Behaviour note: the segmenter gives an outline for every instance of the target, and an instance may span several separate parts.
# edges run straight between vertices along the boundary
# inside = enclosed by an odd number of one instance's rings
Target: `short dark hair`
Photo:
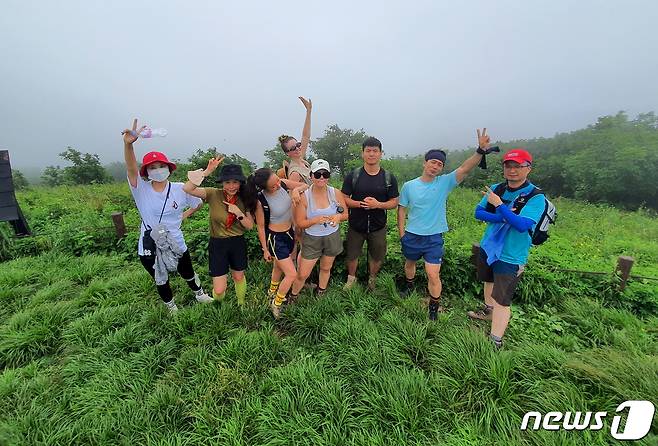
[[[362,144],[362,151],[365,150],[365,147],[378,147],[381,152],[382,148],[382,144],[377,138],[373,137],[368,137]]]

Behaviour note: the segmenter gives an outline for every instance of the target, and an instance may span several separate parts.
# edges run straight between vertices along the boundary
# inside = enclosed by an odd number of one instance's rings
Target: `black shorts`
[[[487,253],[480,247],[477,264],[477,276],[480,281],[494,283],[492,297],[499,305],[506,306],[510,306],[516,287],[524,270],[524,266],[507,263],[499,260],[490,265],[487,264]]]
[[[224,238],[210,238],[208,247],[209,255],[209,273],[211,277],[218,277],[228,274],[229,270],[238,271],[245,271],[248,263],[247,256],[247,243],[243,235]]]
[[[266,235],[267,245],[269,253],[278,260],[283,260],[290,257],[295,245],[295,233],[293,228],[291,228],[287,231],[283,232],[278,232],[267,230]]]

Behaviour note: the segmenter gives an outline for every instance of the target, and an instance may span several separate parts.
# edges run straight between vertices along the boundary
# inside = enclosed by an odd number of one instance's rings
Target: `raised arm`
[[[220,158],[212,158],[209,160],[207,168],[204,170],[200,169],[188,172],[188,180],[184,185],[183,190],[190,195],[206,200],[206,193],[205,188],[199,187],[200,185],[207,176],[211,175],[222,162],[224,157]]]
[[[137,130],[137,121],[136,117],[133,121],[132,129],[124,129],[122,132],[124,143],[124,156],[128,179],[131,187],[135,188],[137,187],[138,167],[136,158],[134,152],[133,144],[138,138],[139,133],[143,130],[144,126]]]
[[[470,157],[463,162],[456,170],[456,179],[458,183],[461,183],[466,176],[479,164],[481,160],[483,155],[476,153]],[[478,148],[485,150],[490,147],[490,137],[486,133],[486,128],[483,128],[482,132],[477,128],[478,144]]]
[[[310,99],[306,99],[302,97],[299,97],[300,100],[304,105],[306,109],[306,115],[304,125],[302,132],[301,143],[301,158],[306,160],[306,155],[311,135],[311,120],[312,102]]]

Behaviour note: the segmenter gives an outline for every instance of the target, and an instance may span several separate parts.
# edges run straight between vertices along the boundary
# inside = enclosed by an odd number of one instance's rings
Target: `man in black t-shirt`
[[[344,289],[350,289],[355,282],[358,258],[361,253],[364,241],[367,241],[369,266],[369,274],[368,287],[374,290],[377,273],[380,269],[386,253],[386,210],[397,208],[399,195],[396,177],[379,166],[382,156],[382,143],[374,137],[369,137],[362,143],[362,156],[364,163],[363,167],[353,170],[346,175],[341,190],[345,197],[349,212],[349,225],[348,229],[346,253],[348,276]]]

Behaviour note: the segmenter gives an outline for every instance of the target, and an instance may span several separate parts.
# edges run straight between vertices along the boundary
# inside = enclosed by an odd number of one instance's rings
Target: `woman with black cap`
[[[165,229],[182,255],[178,260],[177,269],[180,275],[194,292],[198,302],[212,302],[211,298],[205,293],[193,268],[190,256],[180,227],[183,220],[198,210],[202,205],[202,201],[183,191],[183,183],[173,183],[168,181],[168,176],[177,168],[163,153],[154,151],[145,154],[140,170],[138,168],[133,145],[142,129],[137,130],[137,119],[134,119],[132,129],[126,129],[122,132],[124,141],[124,155],[130,189],[142,220],[138,245],[138,253],[141,262],[149,274],[155,278],[156,251],[150,232],[154,227],[160,227]],[[169,281],[165,278],[163,284],[156,284],[157,292],[172,314],[177,311]]]
[[[253,214],[256,206],[256,198],[247,192],[244,186],[246,178],[243,174],[241,166],[236,164],[229,164],[222,166],[216,181],[221,184],[222,188],[208,187],[199,187],[204,179],[212,174],[223,161],[224,157],[210,159],[207,168],[188,172],[188,181],[183,188],[186,192],[207,202],[210,208],[209,270],[213,281],[213,297],[218,300],[224,299],[227,283],[227,277],[230,269],[234,283],[238,304],[243,305],[245,301],[247,285],[245,274],[247,266],[247,244],[243,234],[254,226]]]

